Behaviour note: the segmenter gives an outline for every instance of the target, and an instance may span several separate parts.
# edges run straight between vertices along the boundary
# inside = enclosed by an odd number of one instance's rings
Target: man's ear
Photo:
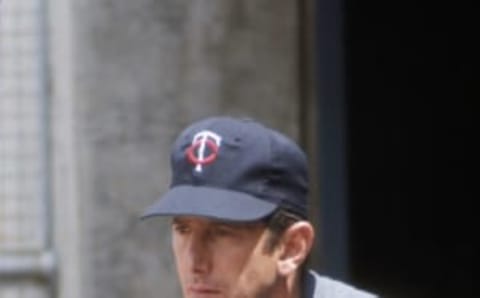
[[[312,225],[307,221],[300,221],[291,225],[284,233],[280,242],[281,250],[279,258],[277,262],[277,268],[279,273],[284,276],[287,276],[296,271],[305,261],[312,247],[314,239],[314,230]]]

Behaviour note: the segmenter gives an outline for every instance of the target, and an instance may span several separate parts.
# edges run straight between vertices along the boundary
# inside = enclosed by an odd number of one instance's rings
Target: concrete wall
[[[168,165],[170,144],[181,129],[192,121],[208,115],[223,114],[253,117],[294,137],[299,137],[298,33],[297,2],[280,0],[196,0],[192,1],[180,0],[50,0],[50,14],[52,75],[53,141],[54,147],[56,241],[60,261],[59,290],[60,297],[120,298],[125,297],[180,297],[170,250],[168,227],[162,219],[138,224],[138,214],[166,189],[169,181]]]

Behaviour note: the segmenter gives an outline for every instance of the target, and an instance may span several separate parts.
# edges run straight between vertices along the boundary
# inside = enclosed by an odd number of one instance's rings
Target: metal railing
[[[11,279],[26,278],[32,278],[50,281],[51,278],[55,276],[56,266],[56,262],[54,256],[51,252],[46,251],[36,254],[29,254],[25,255],[13,254],[9,255],[5,254],[0,256],[0,276]]]

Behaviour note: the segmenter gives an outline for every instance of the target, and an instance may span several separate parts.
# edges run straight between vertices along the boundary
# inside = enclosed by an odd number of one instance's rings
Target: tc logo
[[[189,160],[192,164],[196,165],[195,171],[202,172],[202,166],[211,163],[216,159],[221,142],[222,138],[217,134],[211,131],[205,130],[196,134],[193,139],[191,146],[187,149],[186,154]],[[208,155],[205,154],[208,153]]]

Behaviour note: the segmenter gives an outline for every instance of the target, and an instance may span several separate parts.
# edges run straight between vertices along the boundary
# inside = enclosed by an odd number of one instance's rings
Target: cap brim
[[[244,193],[221,189],[201,186],[181,185],[171,189],[155,203],[147,209],[141,217],[143,219],[155,216],[198,216],[229,221],[255,221],[263,218],[273,213],[277,207],[276,204],[262,200]]]

